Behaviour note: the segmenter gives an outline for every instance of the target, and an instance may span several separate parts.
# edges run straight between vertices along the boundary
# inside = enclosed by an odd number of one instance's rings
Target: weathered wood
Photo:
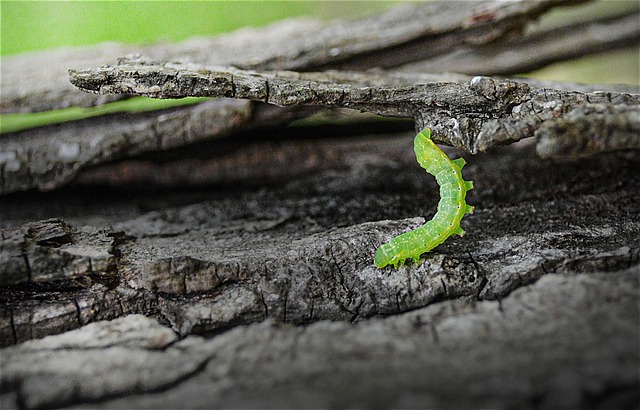
[[[152,186],[159,189],[194,187],[223,186],[229,187],[239,184],[245,187],[261,187],[285,183],[326,168],[346,168],[363,149],[357,137],[383,135],[396,131],[413,130],[413,121],[370,121],[366,122],[361,121],[332,125],[258,129],[212,142],[174,150],[160,155],[148,155],[92,167],[80,171],[72,183],[73,186],[104,186],[138,188]],[[356,143],[347,142],[356,137]]]
[[[70,106],[99,104],[119,97],[97,97],[79,92],[69,85],[65,72],[69,68],[91,67],[117,56],[136,51],[161,61],[194,61],[204,64],[222,64],[250,68],[293,68],[307,70],[346,64],[359,69],[401,64],[408,58],[417,61],[425,52],[430,56],[456,54],[456,50],[487,43],[494,47],[510,44],[513,30],[548,9],[565,2],[530,1],[526,2],[487,2],[468,7],[463,3],[448,2],[401,6],[379,15],[362,18],[345,27],[343,21],[324,23],[306,20],[291,20],[260,29],[245,30],[213,38],[197,38],[173,45],[159,44],[143,47],[108,44],[85,49],[68,49],[4,58],[2,112],[33,111]],[[57,189],[73,180],[79,172],[93,165],[112,162],[131,156],[219,138],[239,130],[260,129],[266,124],[283,124],[318,109],[313,107],[291,107],[263,115],[263,107],[255,108],[249,103],[218,102],[153,113],[113,115],[5,135],[0,140],[0,194],[36,189],[45,190]],[[512,105],[506,95],[489,102],[486,106],[466,107],[468,116],[459,117],[457,110],[441,104],[459,104],[451,98],[434,101],[434,105],[418,113],[416,128],[432,125],[441,141],[475,152],[532,135],[540,123],[535,105],[517,115],[508,112]],[[335,71],[331,76],[339,84],[343,82],[367,84],[384,94],[389,86],[411,86],[417,83],[450,81],[470,83],[471,78],[455,75],[371,74],[341,79]],[[390,101],[381,106],[367,108],[390,115],[406,115],[404,101]],[[595,88],[569,84],[537,84],[538,88],[591,92]],[[638,93],[637,87],[594,87],[599,91]],[[607,138],[615,142],[602,147],[630,146],[627,142],[615,143],[616,129],[608,128],[611,133]],[[494,60],[495,71],[486,66],[487,72],[507,72],[503,60]],[[553,115],[573,108],[573,102],[563,100],[564,106],[553,111]],[[453,96],[464,97],[467,86],[451,90]],[[545,114],[552,101],[545,101],[540,106]],[[607,31],[611,40],[620,31],[616,29]],[[514,84],[496,79],[508,89]],[[189,169],[197,168],[199,164],[183,164]],[[456,67],[472,66],[461,62]],[[476,130],[484,132],[476,138]],[[507,109],[501,113],[490,110]],[[482,101],[486,96],[476,95]],[[599,96],[593,102],[602,102]]]
[[[376,98],[375,112],[420,114],[418,125],[456,117],[460,108],[480,106],[471,120],[485,127],[482,139],[467,142],[492,148],[470,159],[466,153],[444,147],[450,157],[467,156],[463,175],[476,183],[467,200],[477,211],[463,221],[467,236],[451,238],[417,263],[395,269],[374,269],[372,254],[380,242],[421,223],[435,212],[438,186],[415,162],[406,123],[351,124],[348,132],[328,126],[276,128],[310,112],[238,100],[216,100],[154,114],[118,115],[1,136],[0,141],[0,178],[14,193],[0,197],[0,408],[296,407],[457,408],[476,407],[523,408],[636,408],[640,399],[639,353],[640,207],[640,151],[636,149],[638,102],[638,90],[493,78],[407,73],[264,73],[274,54],[259,54],[266,40],[245,41],[277,30],[273,27],[236,33],[216,39],[242,58],[255,53],[258,72],[230,70],[244,75],[245,84],[276,83],[265,98],[287,106],[296,86],[307,103],[324,95],[326,104],[338,104],[341,98]],[[155,61],[197,61],[209,65],[211,39],[195,39],[181,44],[184,60],[146,52]],[[498,148],[503,131],[490,132],[491,120],[539,136],[539,154],[565,157],[541,160],[532,140]],[[288,38],[300,36],[300,47],[327,24],[305,26],[298,20],[279,36],[280,55],[289,57]],[[495,28],[497,37],[508,34],[500,16],[466,9],[461,16],[475,15],[467,34]],[[379,24],[387,37],[409,32],[397,20],[416,9],[403,5]],[[556,5],[552,2],[489,2],[481,6],[505,10]],[[416,85],[440,95],[432,103],[406,98]],[[366,61],[367,54],[349,47],[335,62]],[[302,54],[293,62],[320,64],[321,54]],[[447,21],[463,21],[456,17],[426,21],[427,31]],[[461,26],[434,36],[452,39]],[[49,192],[14,192],[31,188],[50,189],[66,186]],[[351,29],[333,26],[337,40]],[[423,41],[411,38],[393,51]],[[597,151],[599,155],[572,158]],[[573,145],[562,145],[568,135]]]
[[[517,36],[506,41],[494,42],[479,45],[471,44],[456,47],[451,53],[404,65],[397,70],[408,72],[445,72],[452,71],[472,75],[480,73],[484,75],[511,75],[533,71],[549,64],[610,50],[621,50],[627,47],[637,47],[640,40],[640,13],[637,3],[619,1],[617,5],[629,6],[630,10],[619,15],[591,20],[585,20],[563,26],[539,30],[534,29],[522,36]]]
[[[473,153],[485,151],[497,145],[504,145],[532,136],[547,121],[551,121],[587,103],[604,105],[608,107],[629,106],[630,111],[640,111],[640,95],[610,92],[585,93],[544,88],[534,88],[523,82],[485,77],[472,77],[456,76],[454,81],[434,80],[434,76],[424,76],[423,81],[407,82],[413,77],[376,74],[336,72],[319,73],[269,72],[244,71],[231,68],[207,67],[191,64],[148,62],[142,57],[123,59],[117,66],[105,66],[82,70],[70,70],[70,79],[73,84],[86,91],[107,94],[136,94],[154,98],[221,97],[249,99],[285,107],[303,105],[350,108],[387,116],[410,117],[415,118],[417,130],[430,126],[435,141],[461,148]],[[608,133],[604,138],[617,139],[617,127],[608,127],[599,131]],[[552,133],[555,128],[547,127],[545,133]],[[632,148],[640,148],[640,144],[635,144]]]
[[[134,210],[128,218],[101,207],[90,211],[89,218],[111,228],[74,228],[87,223],[87,205],[76,206],[84,192],[67,192],[48,202],[54,211],[31,205],[28,197],[5,205],[0,212],[17,220],[21,209],[26,220],[62,213],[68,215],[68,223],[48,222],[6,231],[5,238],[17,238],[11,246],[2,246],[2,256],[16,257],[16,249],[27,249],[15,260],[36,267],[39,255],[56,255],[70,248],[86,248],[87,240],[78,235],[94,232],[93,241],[104,237],[112,281],[96,280],[104,277],[86,269],[62,281],[43,276],[36,288],[29,288],[25,274],[18,285],[2,289],[5,322],[0,330],[5,344],[43,335],[43,328],[54,334],[100,318],[116,317],[128,312],[149,314],[168,322],[179,334],[218,332],[231,326],[273,318],[298,325],[324,319],[356,320],[415,309],[445,299],[468,298],[499,299],[551,272],[609,270],[613,272],[638,265],[640,224],[628,216],[640,212],[637,201],[639,153],[622,153],[550,164],[535,158],[533,147],[478,157],[465,168],[465,177],[477,183],[469,199],[478,211],[465,220],[468,236],[447,242],[418,266],[379,270],[372,264],[373,249],[383,241],[423,220],[415,215],[430,216],[437,201],[437,185],[417,165],[410,150],[411,133],[396,137],[386,136],[356,140],[308,140],[309,146],[325,145],[345,154],[325,157],[323,167],[255,194],[250,186],[243,194],[241,180],[235,180],[234,189],[218,192],[207,201],[169,207],[162,202],[183,198],[184,193],[156,193],[147,202],[160,202],[154,211]],[[66,235],[54,234],[63,239],[39,241],[29,236],[29,227],[53,225]],[[54,266],[62,273],[77,265],[86,256],[76,256]],[[112,198],[124,211],[140,200],[126,196]],[[299,151],[303,163],[316,155],[313,149]],[[50,248],[62,240],[74,243]],[[36,302],[43,299],[50,301],[45,305]]]
[[[115,280],[116,260],[114,253],[115,240],[106,233],[95,230],[74,230],[61,220],[50,219],[3,231],[0,243],[0,287],[25,283],[38,283],[72,279],[76,280],[87,279],[91,276],[107,282]]]
[[[508,406],[513,408],[556,407],[634,408],[638,402],[640,352],[638,346],[639,273],[637,269],[618,272],[613,281],[610,273],[570,274],[549,275],[499,301],[448,301],[385,319],[377,318],[354,325],[325,321],[304,327],[281,325],[272,320],[232,330],[209,340],[192,335],[176,343],[174,333],[155,321],[135,315],[108,322],[95,323],[78,330],[2,350],[0,382],[5,391],[0,397],[3,408],[47,408],[82,404],[111,408],[182,408],[309,407],[444,408]]]
[[[591,155],[606,151],[626,149],[640,149],[640,106],[609,106],[601,104],[586,104],[577,108],[561,118],[555,119],[544,124],[537,133],[538,139],[537,153],[542,157],[558,157]]]
[[[94,165],[137,156],[141,153],[166,151],[204,141],[212,141],[238,132],[282,125],[310,114],[308,109],[296,107],[286,110],[265,106],[259,106],[248,101],[224,99],[217,99],[199,103],[195,106],[186,106],[151,112],[135,114],[119,114],[71,122],[4,135],[0,140],[0,195],[31,189],[46,191],[56,189],[72,181],[79,171]]]
[[[632,116],[639,97],[622,93],[587,92],[597,87],[586,88],[583,93],[544,89],[544,83],[534,82],[525,83],[477,77],[473,79],[459,75],[373,74],[340,73],[316,74],[283,74],[262,76],[232,69],[234,81],[247,80],[250,91],[227,81],[215,95],[233,94],[236,87],[236,96],[264,99],[269,86],[269,102],[279,104],[324,104],[364,109],[388,115],[417,116],[418,128],[425,124],[433,127],[436,140],[477,152],[533,135],[539,126],[586,102],[606,104],[608,108],[633,104],[627,110]],[[0,142],[0,194],[34,188],[45,190],[54,189],[71,181],[80,170],[88,166],[156,150],[165,150],[224,136],[244,129],[259,129],[265,125],[283,124],[308,113],[296,107],[284,111],[255,107],[246,102],[222,100],[202,103],[194,107],[181,107],[158,113],[107,116],[7,135]],[[598,146],[602,151],[619,147],[638,148],[637,139],[627,138],[621,142],[615,142],[624,135],[615,127],[610,126],[598,131],[613,143]],[[188,71],[185,75],[176,68],[162,68],[163,72],[175,77],[167,81],[191,82]],[[127,75],[140,76],[139,69],[131,69]],[[160,96],[179,96],[166,89]],[[218,79],[227,80],[231,74],[223,72]],[[153,66],[145,66],[144,70],[158,70]],[[196,73],[195,78],[201,78],[204,74]],[[215,94],[207,86],[206,93]],[[606,120],[613,125],[620,121]],[[300,94],[300,88],[309,92]],[[155,89],[155,82],[149,89]]]
[[[169,149],[202,140],[227,135],[242,126],[250,119],[254,108],[250,102],[242,101],[216,100],[199,104],[195,107],[180,107],[158,112],[153,112],[134,115],[123,114],[89,119],[15,133],[0,138],[0,194],[4,194],[29,189],[49,190],[57,188],[71,180],[79,170],[87,166],[149,151]]]
[[[34,112],[74,106],[91,106],[108,102],[121,97],[98,97],[78,92],[68,84],[66,69],[92,67],[131,53],[142,53],[155,59],[170,61],[185,61],[265,70],[311,70],[349,61],[352,69],[370,68],[375,66],[392,67],[441,54],[452,52],[455,47],[471,43],[477,45],[493,41],[516,29],[522,29],[525,25],[550,8],[578,2],[575,0],[521,0],[507,3],[489,1],[479,2],[470,7],[468,3],[454,2],[436,2],[400,5],[383,13],[350,21],[338,20],[327,22],[310,18],[291,19],[258,29],[243,29],[234,33],[213,37],[198,37],[175,44],[155,44],[143,46],[108,43],[97,46],[62,49],[3,58],[2,98],[0,112]]]

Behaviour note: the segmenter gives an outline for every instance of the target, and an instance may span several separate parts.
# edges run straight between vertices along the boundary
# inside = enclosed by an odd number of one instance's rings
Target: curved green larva
[[[375,252],[374,263],[379,268],[389,265],[396,267],[407,259],[418,260],[421,254],[429,251],[442,243],[452,234],[464,235],[465,231],[460,226],[460,222],[465,214],[473,212],[475,208],[465,203],[466,192],[473,188],[473,183],[462,178],[461,170],[466,162],[462,158],[450,160],[445,153],[434,144],[430,136],[430,129],[426,128],[415,137],[414,144],[414,149],[418,163],[430,174],[434,175],[440,187],[440,198],[436,215],[422,226],[416,229],[397,236],[379,247]]]

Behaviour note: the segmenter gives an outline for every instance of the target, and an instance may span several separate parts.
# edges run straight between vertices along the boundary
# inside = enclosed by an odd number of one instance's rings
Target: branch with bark
[[[2,113],[39,111],[74,106],[90,106],[113,101],[113,97],[97,97],[79,92],[68,84],[67,69],[92,67],[112,58],[133,53],[141,53],[156,60],[196,62],[207,65],[220,65],[259,70],[291,70],[304,71],[334,68],[349,61],[349,69],[356,70],[372,67],[393,67],[441,54],[445,55],[468,44],[479,45],[498,41],[507,35],[521,30],[549,9],[564,5],[585,2],[573,0],[521,0],[507,3],[490,1],[478,2],[471,6],[467,3],[453,2],[436,2],[400,5],[382,13],[354,20],[337,20],[325,22],[318,19],[302,18],[282,21],[260,29],[246,29],[216,37],[198,37],[174,44],[155,44],[143,47],[111,43],[82,48],[68,48],[3,58],[3,96],[0,107]]]
[[[306,105],[357,109],[382,115],[415,118],[417,130],[429,126],[433,131],[434,140],[475,153],[485,151],[497,145],[505,145],[532,136],[546,122],[560,117],[585,104],[599,104],[607,108],[625,106],[631,109],[618,110],[616,115],[624,119],[608,121],[609,126],[598,131],[610,133],[604,137],[614,141],[619,134],[617,125],[636,121],[640,111],[640,95],[611,92],[596,92],[586,93],[531,87],[527,83],[504,79],[456,76],[455,81],[445,81],[450,76],[395,76],[391,74],[376,74],[339,72],[311,73],[246,71],[229,68],[207,67],[191,64],[146,62],[143,58],[122,59],[118,65],[79,70],[70,70],[70,79],[73,84],[86,91],[104,94],[133,94],[156,98],[217,97],[248,99],[284,107]],[[625,138],[628,147],[640,149],[640,138]],[[611,143],[601,148],[617,147],[618,143]],[[547,127],[545,134],[552,134],[553,128]],[[550,154],[562,155],[561,151]],[[582,111],[574,111],[574,116]]]
[[[292,73],[280,80],[279,103],[289,108],[270,109],[245,102],[219,101],[149,113],[116,114],[7,134],[0,139],[0,194],[32,189],[53,190],[76,180],[79,173],[94,166],[160,150],[170,153],[173,149],[278,124],[283,126],[293,120],[318,112],[318,106],[292,106],[292,102],[339,105],[342,86],[356,93],[350,106],[390,115],[400,115],[416,118],[416,128],[432,126],[439,141],[476,153],[534,135],[544,122],[586,103],[604,104],[615,111],[617,105],[633,107],[606,121],[607,144],[585,143],[601,150],[638,147],[638,140],[631,135],[617,142],[617,124],[634,123],[637,96],[622,98],[619,93],[638,94],[638,87],[596,86],[536,82],[529,80],[480,79],[472,84],[472,77],[449,74],[381,73],[349,74],[334,72],[316,75],[307,74],[310,83],[319,81],[322,89],[300,88],[320,95],[294,95],[289,87],[299,84]],[[402,5],[387,12],[353,21],[311,22],[307,19],[290,20],[260,29],[243,30],[214,38],[198,38],[175,44],[161,44],[139,47],[111,44],[60,50],[3,58],[3,89],[2,112],[25,112],[72,106],[87,106],[130,97],[130,94],[97,96],[79,91],[69,84],[67,70],[71,68],[94,67],[112,56],[141,52],[153,61],[190,61],[206,67],[213,64],[260,70],[275,69],[314,70],[335,67],[358,69],[389,66],[384,60],[410,68],[398,55],[411,56],[414,64],[427,52],[430,61],[457,55],[471,47],[478,50],[488,47],[518,50],[517,32],[550,8],[574,2],[520,1],[476,3],[472,8],[463,3],[436,2],[425,4]],[[609,17],[606,36],[565,36],[552,34],[577,29],[600,33],[603,21],[583,21],[581,26],[555,27],[524,33],[523,41],[535,34],[537,41],[564,38],[580,39],[585,54],[597,43],[619,48],[629,44],[628,17]],[[546,47],[534,53],[515,54],[513,58],[486,59],[480,73],[506,74],[518,69],[533,54],[546,63],[563,58]],[[580,155],[594,150],[564,152],[560,149],[541,148],[540,153],[547,156]],[[473,67],[474,54],[465,52],[466,60],[456,60],[455,68]],[[600,131],[598,123],[592,123],[586,136]],[[545,139],[563,137],[544,131]],[[375,101],[367,101],[366,92],[374,92]],[[581,122],[588,124],[592,117],[586,115]],[[260,76],[276,75],[261,71]]]

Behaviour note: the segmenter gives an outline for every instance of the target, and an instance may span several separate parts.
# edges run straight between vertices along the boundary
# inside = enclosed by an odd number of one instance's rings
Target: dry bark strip
[[[238,132],[282,125],[310,114],[310,110],[300,106],[285,110],[245,101],[228,99],[215,99],[194,105],[136,114],[121,114],[92,118],[13,133],[0,138],[0,195],[32,189],[43,191],[56,189],[72,181],[80,171],[94,165],[131,157],[150,152],[164,152],[181,147],[222,138]]]
[[[195,107],[183,107],[134,115],[123,114],[94,118],[19,132],[0,138],[0,195],[35,188],[43,191],[57,188],[73,179],[80,169],[95,164],[154,150],[165,150],[217,136],[227,135],[239,128],[252,117],[253,107],[250,102],[242,101],[217,100],[199,104]]]
[[[636,106],[610,106],[602,104],[586,104],[573,110],[563,117],[549,121],[542,126],[537,133],[538,139],[537,152],[542,158],[592,155],[600,152],[627,149],[640,149],[640,108]]]
[[[129,53],[142,53],[155,59],[170,61],[188,61],[209,65],[213,64],[265,70],[312,70],[349,62],[351,69],[360,69],[374,67],[392,67],[441,54],[446,54],[469,44],[477,45],[495,41],[515,30],[519,30],[550,8],[581,2],[574,0],[522,0],[507,3],[491,1],[478,2],[470,7],[468,3],[448,1],[400,5],[380,14],[349,21],[341,20],[326,22],[309,18],[291,19],[258,29],[242,29],[230,34],[213,37],[198,37],[174,44],[155,44],[148,46],[134,46],[112,43],[89,47],[69,48],[2,58],[2,98],[0,112],[34,112],[74,106],[91,106],[111,101],[118,97],[98,97],[81,93],[68,84],[67,73],[68,68],[91,67]]]
[[[548,275],[529,287],[519,289],[500,301],[449,301],[388,318],[371,319],[354,325],[324,321],[300,328],[271,321],[233,329],[210,340],[192,335],[178,342],[174,333],[154,320],[133,314],[111,322],[98,322],[70,332],[0,350],[3,357],[0,375],[2,408],[55,408],[73,406],[96,408],[255,408],[459,408],[463,407],[634,408],[640,399],[638,368],[640,357],[638,338],[640,272],[636,269],[617,272],[613,281],[610,273]]]
[[[415,118],[417,129],[432,127],[435,140],[474,153],[483,152],[497,145],[506,145],[531,136],[546,122],[556,119],[585,104],[600,104],[610,108],[628,105],[629,109],[615,114],[626,119],[637,114],[640,109],[640,95],[611,92],[597,92],[585,93],[533,87],[524,82],[478,76],[472,78],[456,75],[454,81],[442,81],[442,77],[424,75],[420,81],[418,76],[398,76],[394,75],[338,72],[312,73],[243,71],[231,68],[208,67],[191,64],[150,62],[141,57],[122,59],[118,65],[70,71],[70,82],[85,91],[104,94],[136,94],[154,98],[217,97],[249,99],[284,107],[306,105],[357,109],[387,116]],[[608,133],[602,138],[617,139],[620,123],[627,132],[624,120],[610,120],[606,128],[598,131]],[[630,148],[640,148],[640,141],[631,139]],[[551,135],[555,128],[547,127],[544,132]],[[616,147],[614,142],[602,148]]]
[[[377,135],[387,134],[391,131],[413,130],[413,121],[369,121],[365,122],[358,121],[348,124],[254,130],[210,143],[205,143],[156,155],[149,155],[91,167],[79,172],[72,185],[141,188],[152,186],[156,188],[174,188],[197,187],[205,189],[209,186],[232,186],[236,184],[255,187],[271,186],[284,183],[327,168],[349,167],[353,162],[353,158],[362,152],[362,146],[358,143],[345,143],[346,140],[370,133]]]
[[[256,99],[265,99],[267,85],[271,86],[269,102],[280,104],[322,104],[353,107],[391,115],[418,115],[418,127],[426,123],[435,129],[438,141],[465,147],[473,152],[533,135],[535,128],[548,122],[557,123],[559,116],[577,106],[593,103],[604,104],[599,121],[583,110],[584,117],[573,115],[574,121],[591,122],[591,128],[580,136],[592,142],[573,146],[572,152],[564,150],[568,143],[547,144],[546,151],[556,146],[555,151],[541,154],[547,156],[580,155],[576,147],[586,146],[583,154],[626,148],[639,148],[638,138],[627,125],[638,121],[637,95],[595,92],[596,86],[564,87],[577,88],[580,92],[546,88],[544,83],[530,81],[525,83],[479,77],[472,79],[461,75],[373,74],[340,73],[316,74],[289,74],[275,78],[264,78],[240,71],[251,86],[262,87]],[[291,106],[286,109],[264,106],[255,106],[246,101],[224,99],[152,113],[112,115],[10,134],[0,139],[0,193],[4,194],[36,188],[41,191],[55,189],[73,180],[79,171],[93,165],[125,158],[152,151],[165,151],[202,141],[217,139],[235,132],[283,124],[309,114],[315,107]],[[541,134],[545,140],[565,138],[561,127],[548,127]],[[308,92],[289,99],[301,81]],[[234,85],[227,82],[217,94],[232,94]],[[183,164],[190,169],[198,168],[199,164]],[[252,97],[251,91],[248,95],[241,90],[237,96]],[[607,139],[607,144],[599,143],[592,138]],[[241,78],[236,69],[234,81]],[[311,80],[319,87],[308,87]],[[226,72],[222,77],[227,81],[230,74]],[[323,81],[335,81],[327,86]]]

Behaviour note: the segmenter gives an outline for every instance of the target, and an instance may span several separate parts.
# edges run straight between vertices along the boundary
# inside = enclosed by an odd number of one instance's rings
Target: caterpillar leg
[[[459,158],[452,160],[452,162],[457,165],[461,170],[467,162],[463,159],[465,158]]]

